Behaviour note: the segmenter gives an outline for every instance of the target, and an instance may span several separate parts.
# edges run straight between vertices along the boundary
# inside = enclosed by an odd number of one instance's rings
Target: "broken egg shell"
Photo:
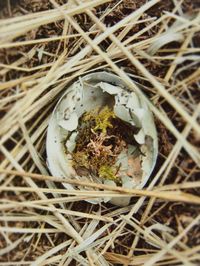
[[[76,132],[73,132],[69,138],[66,143],[66,147],[69,152],[72,153],[74,150],[76,146],[76,138],[78,134],[78,132],[74,131]]]
[[[89,74],[81,78],[70,86],[59,100],[53,112],[48,126],[46,146],[47,152],[47,160],[49,169],[53,176],[57,176],[82,180],[82,177],[78,176],[72,165],[72,158],[70,154],[66,154],[65,144],[69,150],[73,151],[75,139],[66,140],[70,132],[74,133],[76,131],[78,124],[78,120],[84,112],[89,111],[102,106],[109,105],[113,108],[116,115],[123,120],[133,125],[136,123],[140,125],[141,129],[137,134],[133,136],[138,143],[143,145],[144,154],[141,165],[142,165],[143,175],[139,184],[129,177],[126,178],[122,177],[122,187],[137,188],[142,188],[146,183],[154,167],[156,161],[158,150],[158,146],[157,135],[152,114],[142,97],[135,92],[130,92],[126,87],[125,83],[116,75],[106,72],[94,72],[96,73]],[[128,204],[131,197],[123,198],[116,198],[118,197],[110,199],[101,198],[103,199],[88,200],[89,202],[98,203],[102,201],[107,202],[108,200],[115,205],[124,206]],[[114,181],[108,180],[101,180],[105,184],[116,185]],[[68,189],[75,189],[72,185],[66,183],[62,184]],[[147,135],[152,141],[150,144],[146,145],[146,139]],[[128,157],[124,162],[124,163],[128,161]]]

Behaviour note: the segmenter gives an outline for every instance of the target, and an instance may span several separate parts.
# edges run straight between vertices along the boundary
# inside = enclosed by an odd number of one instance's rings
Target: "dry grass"
[[[0,160],[0,265],[139,265],[200,265],[200,211],[199,178],[200,155],[199,151],[200,137],[199,115],[200,111],[200,45],[200,22],[199,1],[175,0],[126,1],[90,0],[47,0],[43,1],[31,0],[8,0],[0,2],[0,118]],[[155,115],[159,139],[159,155],[155,169],[146,188],[142,190],[121,188],[50,176],[46,165],[45,142],[47,125],[52,110],[65,87],[79,76],[99,69],[106,69],[115,73],[122,78],[129,88],[141,94]],[[125,197],[133,195],[130,206],[121,208],[108,204],[93,205],[83,200],[101,197]],[[63,188],[63,181],[78,186],[80,190],[70,191]]]

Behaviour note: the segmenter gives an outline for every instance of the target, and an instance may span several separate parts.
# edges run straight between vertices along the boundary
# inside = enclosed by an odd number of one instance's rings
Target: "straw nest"
[[[199,124],[200,98],[199,84],[200,80],[199,56],[200,28],[199,1],[175,0],[124,1],[92,0],[20,0],[16,1],[6,0],[0,2],[0,106],[1,110],[0,133],[0,174],[0,265],[156,265],[199,265],[200,261],[200,200],[199,193],[200,181],[198,181],[200,160],[199,146],[200,140],[200,128]],[[131,189],[100,184],[84,180],[67,179],[50,175],[47,168],[45,148],[47,124],[52,111],[66,87],[83,75],[102,70],[117,74],[129,88],[143,96],[154,115],[159,139],[159,154],[155,168],[145,188],[141,189]],[[91,204],[86,201],[101,197],[125,198],[132,196],[130,204],[125,207],[118,207],[109,203]],[[63,182],[80,188],[76,190],[64,189]]]

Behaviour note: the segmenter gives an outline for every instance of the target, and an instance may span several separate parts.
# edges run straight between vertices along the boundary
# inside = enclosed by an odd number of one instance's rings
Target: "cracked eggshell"
[[[78,134],[78,132],[74,131],[76,132],[73,132],[69,138],[66,143],[66,147],[69,152],[72,153],[74,150],[76,146],[76,138]]]
[[[135,188],[142,188],[146,183],[155,165],[158,151],[157,135],[152,114],[142,97],[135,92],[130,92],[127,88],[125,83],[116,75],[106,72],[96,72],[80,78],[69,87],[59,100],[52,114],[48,127],[46,144],[47,156],[47,161],[49,169],[52,175],[65,178],[73,178],[82,180],[83,177],[77,175],[72,165],[72,158],[70,154],[75,147],[75,143],[77,134],[78,120],[84,112],[106,105],[110,106],[118,117],[127,122],[140,128],[139,132],[132,137],[141,145],[141,149],[144,154],[142,161],[143,174],[140,183],[136,184],[131,178],[125,175],[122,176],[122,187]],[[131,197],[120,198],[120,197],[110,199],[106,198],[91,200],[88,202],[96,203],[109,201],[116,205],[123,206],[128,205]],[[102,180],[101,182],[115,186],[115,182],[110,180]],[[64,183],[63,185],[68,189],[75,189],[72,185]],[[128,158],[128,153],[126,161],[123,157],[123,165],[127,164]],[[133,145],[132,150],[136,149]],[[69,153],[65,152],[67,148]]]

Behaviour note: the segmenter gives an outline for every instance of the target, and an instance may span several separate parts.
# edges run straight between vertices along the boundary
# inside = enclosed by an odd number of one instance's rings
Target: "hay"
[[[19,0],[17,4],[11,1],[2,2],[0,13],[0,97],[1,118],[0,123],[0,204],[0,265],[198,265],[200,261],[200,233],[199,222],[200,200],[199,191],[200,183],[198,179],[200,162],[199,144],[200,136],[199,115],[200,111],[199,74],[200,49],[199,44],[200,17],[198,1],[177,0],[123,1],[93,0],[89,1],[77,0],[51,0],[47,1]],[[67,85],[80,76],[101,69],[116,73],[127,85],[130,89],[139,92],[155,115],[159,139],[159,157],[154,171],[146,187],[142,190],[108,186],[79,180],[64,179],[50,176],[46,164],[45,143],[48,121],[54,106]],[[107,204],[92,205],[84,200],[102,197],[128,197],[132,195],[131,205],[122,208]],[[71,191],[63,188],[63,182],[78,186],[79,190]]]

